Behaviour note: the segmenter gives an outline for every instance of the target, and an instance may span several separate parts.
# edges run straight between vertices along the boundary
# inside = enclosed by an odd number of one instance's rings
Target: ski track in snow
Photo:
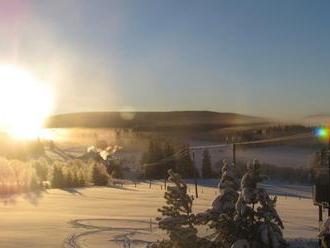
[[[76,234],[72,234],[68,236],[64,242],[64,248],[78,248],[89,247],[80,242],[81,238],[88,236],[89,237],[98,233],[107,232],[113,235],[112,239],[108,240],[108,242],[114,242],[122,245],[119,247],[134,247],[134,245],[143,245],[144,247],[153,242],[146,240],[136,239],[132,236],[142,231],[147,232],[151,234],[157,224],[158,223],[152,222],[151,227],[141,228],[135,228],[127,226],[125,227],[115,227],[117,223],[117,226],[121,221],[123,225],[128,222],[128,224],[143,224],[150,226],[150,222],[145,221],[141,220],[127,219],[77,219],[70,222],[71,225],[76,228],[81,228],[89,230]],[[106,222],[106,224],[110,224],[113,222],[111,226],[102,226],[91,224],[83,223],[86,222],[94,222]],[[120,234],[115,235],[119,230]]]

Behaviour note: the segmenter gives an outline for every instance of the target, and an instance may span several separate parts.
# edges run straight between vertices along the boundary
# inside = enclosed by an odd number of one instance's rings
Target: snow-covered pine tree
[[[108,184],[109,178],[109,177],[106,170],[105,166],[102,164],[95,163],[93,169],[92,174],[92,178],[94,185],[99,186],[104,186]]]
[[[206,247],[205,244],[206,241],[202,239],[197,236],[197,230],[194,225],[195,221],[195,216],[192,212],[193,196],[189,196],[187,193],[187,186],[184,182],[179,174],[175,173],[171,170],[169,170],[169,181],[175,185],[171,186],[168,186],[164,196],[166,200],[166,205],[159,209],[158,211],[162,213],[162,217],[156,218],[159,222],[159,227],[167,232],[169,236],[170,240],[165,240],[161,242],[155,244],[151,247],[164,247],[183,248],[190,247],[188,248]]]
[[[234,164],[228,164],[226,160],[223,160],[223,166],[221,172],[221,177],[218,186],[219,191],[219,195],[214,201],[212,204],[213,209],[219,213],[222,213],[231,214],[234,212],[235,208],[235,204],[238,198],[238,194],[237,191],[239,188],[239,180],[238,180],[234,171]]]
[[[212,208],[203,213],[198,214],[198,219],[203,222],[207,222],[211,220],[216,220],[222,214],[228,214],[232,216],[235,214],[235,206],[238,196],[237,190],[239,189],[239,182],[235,175],[233,165],[228,164],[226,160],[223,160],[223,164],[221,172],[221,176],[220,180],[218,184],[219,194],[215,199],[212,204]]]
[[[169,186],[167,192],[165,193],[166,205],[159,209],[163,216],[162,218],[158,218],[160,228],[168,232],[170,239],[155,244],[151,247],[163,248],[176,247],[174,248],[197,247],[246,248],[284,248],[289,246],[284,239],[282,234],[283,224],[275,208],[276,197],[271,198],[264,189],[258,188],[257,184],[264,179],[259,173],[259,164],[256,160],[248,164],[248,168],[241,181],[241,194],[237,192],[239,185],[235,175],[233,166],[223,162],[222,175],[219,184],[219,194],[212,204],[212,208],[195,216],[192,212],[192,207],[193,197],[187,194],[187,187],[179,175],[169,171],[170,176],[169,180],[176,186]],[[207,224],[214,230],[214,234],[203,238],[198,237],[196,225],[202,225]]]
[[[53,168],[53,177],[51,183],[52,187],[55,188],[61,188],[65,187],[65,178],[62,169],[62,165],[60,164],[55,164]]]
[[[221,172],[221,177],[218,186],[219,191],[219,195],[215,199],[212,204],[212,208],[204,212],[197,215],[197,219],[198,223],[202,224],[206,224],[208,223],[211,229],[215,230],[214,237],[212,241],[216,247],[229,247],[236,239],[236,233],[238,230],[234,221],[234,217],[236,212],[235,205],[237,201],[239,195],[237,191],[239,188],[239,181],[236,176],[233,164],[228,164],[226,160],[223,160],[223,164]]]
[[[259,172],[260,165],[256,159],[252,163],[248,163],[247,170],[241,181],[241,192],[238,200],[236,204],[236,212],[235,221],[240,230],[238,240],[235,242],[241,242],[243,241],[249,243],[249,247],[254,248],[283,248],[288,246],[283,237],[282,230],[284,227],[282,221],[275,208],[277,198],[275,197],[272,199],[264,189],[256,187],[258,186],[256,185],[264,179]]]

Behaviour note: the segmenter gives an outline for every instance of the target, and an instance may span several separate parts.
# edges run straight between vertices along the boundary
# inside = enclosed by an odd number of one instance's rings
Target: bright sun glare
[[[0,65],[0,128],[8,132],[13,137],[22,139],[43,138],[47,138],[42,128],[46,117],[51,113],[53,105],[53,92],[50,87],[43,82],[39,80],[29,71],[14,65]]]

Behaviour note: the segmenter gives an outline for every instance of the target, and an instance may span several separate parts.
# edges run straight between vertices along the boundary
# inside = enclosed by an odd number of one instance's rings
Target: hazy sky
[[[56,91],[57,99],[55,112],[134,109],[141,110],[210,110],[280,117],[295,117],[318,113],[330,113],[330,1],[305,0],[258,0],[225,1],[151,0],[40,0],[30,1],[0,0],[0,63],[16,63],[27,67],[40,78],[52,84]]]

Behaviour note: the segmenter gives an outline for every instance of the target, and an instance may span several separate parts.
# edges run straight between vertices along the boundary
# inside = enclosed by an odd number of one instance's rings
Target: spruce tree
[[[32,191],[37,192],[41,190],[42,188],[42,187],[36,174],[37,173],[33,173],[30,181],[30,188],[28,188]]]
[[[121,163],[119,162],[113,161],[111,164],[112,170],[111,177],[114,178],[123,178],[123,175],[121,167]]]
[[[234,168],[232,164],[228,164],[226,160],[223,160],[223,163],[220,180],[218,184],[219,194],[215,199],[212,204],[212,208],[206,211],[207,214],[211,214],[214,218],[218,218],[222,214],[228,214],[233,217],[235,213],[235,205],[239,195],[237,192],[239,188],[239,182],[234,171]],[[201,217],[204,215],[202,214],[199,216]]]
[[[235,206],[239,195],[237,191],[239,188],[239,182],[234,171],[234,167],[232,164],[228,164],[226,160],[223,160],[223,163],[220,180],[218,186],[219,191],[219,195],[215,199],[212,204],[212,208],[207,210],[204,212],[197,215],[197,220],[199,224],[209,224],[211,230],[214,230],[214,237],[213,242],[216,247],[229,247],[236,240],[238,229],[233,219],[235,215],[236,211]]]
[[[249,163],[247,172],[243,176],[241,182],[241,192],[238,197],[237,191],[239,187],[238,183],[233,172],[233,167],[224,162],[221,179],[219,183],[219,195],[212,204],[212,208],[203,213],[197,215],[196,217],[198,224],[204,224],[208,223],[210,227],[214,231],[212,243],[215,247],[223,247],[227,248],[232,247],[265,248],[284,248],[288,246],[287,242],[284,240],[282,232],[283,227],[283,223],[276,210],[275,206],[277,198],[271,198],[264,189],[258,187],[258,183],[262,181],[264,177],[260,175],[259,170],[260,167],[258,161],[253,161],[253,163]]]
[[[94,185],[99,186],[106,186],[108,183],[109,178],[107,173],[106,170],[105,166],[104,166],[101,164],[95,164],[93,168],[93,170],[92,177]]]
[[[165,240],[159,243],[154,245],[153,247],[174,247],[179,248],[188,247],[192,248],[203,247],[204,243],[208,241],[202,239],[197,237],[197,230],[194,224],[195,220],[195,216],[192,212],[193,197],[187,194],[187,185],[183,181],[180,175],[169,169],[169,181],[175,185],[167,187],[167,192],[165,193],[166,205],[159,209],[158,211],[162,213],[162,217],[156,218],[159,222],[159,227],[167,232],[169,236],[170,240]]]
[[[210,155],[209,150],[208,151],[207,149],[203,151],[203,155],[202,168],[202,177],[205,178],[212,178],[212,170],[211,159]]]
[[[49,165],[46,160],[39,159],[32,162],[32,166],[35,168],[36,172],[36,173],[38,177],[41,181],[47,181],[48,175]]]
[[[175,159],[171,159],[165,162],[164,161],[163,169],[163,173],[164,177],[167,177],[168,170],[174,170],[175,168]],[[166,143],[166,144],[163,150],[163,157],[166,158],[173,156],[175,152],[173,147],[170,143]]]
[[[241,192],[236,205],[236,215],[234,219],[240,231],[237,242],[240,240],[244,240],[249,243],[250,247],[280,248],[289,247],[283,237],[282,230],[284,227],[282,221],[275,208],[277,199],[276,196],[272,199],[264,189],[257,187],[257,184],[265,178],[259,174],[260,164],[255,160],[247,165],[248,170],[244,175],[241,181]]]
[[[51,183],[53,188],[61,188],[65,187],[65,178],[62,170],[62,166],[58,165],[55,165],[53,169],[53,176],[52,181]]]
[[[151,161],[153,160],[154,146],[155,146],[153,140],[150,140],[149,143],[148,151],[144,154],[144,163],[149,164],[155,161]],[[145,166],[145,177],[147,178],[151,178],[153,173],[153,168],[151,166],[147,166],[146,168]]]
[[[198,177],[198,173],[197,170],[195,170],[192,159],[191,159],[189,147],[187,145],[183,145],[185,146],[182,146],[182,154],[179,154],[177,159],[176,160],[176,172],[180,174],[183,178],[191,178],[195,176]]]
[[[72,172],[70,171],[69,171],[66,178],[66,187],[75,187],[76,185],[74,183],[74,177]]]
[[[81,173],[77,174],[78,182],[77,180],[79,187],[83,187],[87,185],[87,180],[85,175],[83,174],[85,173],[79,172]]]
[[[84,186],[80,184],[79,179],[78,173],[77,170],[75,170],[72,176],[73,176],[73,183],[74,187],[79,187]]]
[[[146,164],[145,168],[145,178],[148,179],[158,179],[163,178],[163,164],[159,162],[164,158],[162,149],[158,140],[154,139],[152,139],[149,143],[149,147],[147,153],[144,154],[143,159],[143,163]]]

